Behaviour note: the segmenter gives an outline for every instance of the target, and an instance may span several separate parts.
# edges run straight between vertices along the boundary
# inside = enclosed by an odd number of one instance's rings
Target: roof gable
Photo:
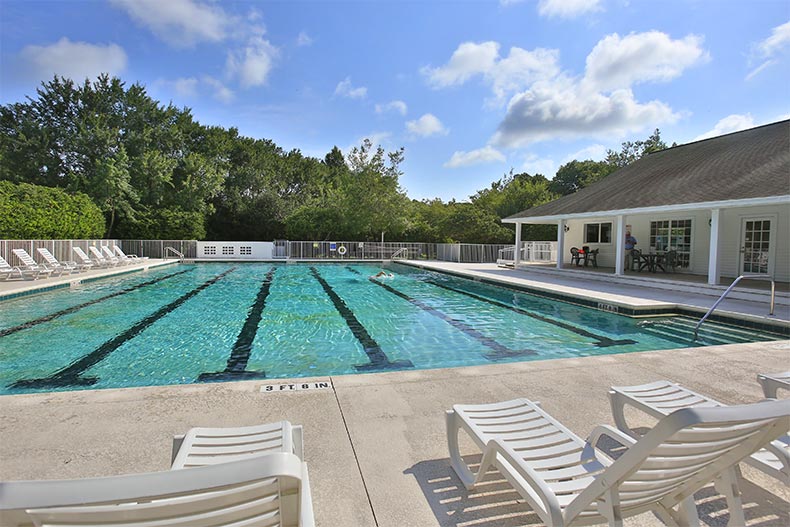
[[[790,195],[790,119],[756,128],[674,147],[652,153],[613,173],[597,183],[551,202],[512,215],[508,219],[540,217],[697,203]]]

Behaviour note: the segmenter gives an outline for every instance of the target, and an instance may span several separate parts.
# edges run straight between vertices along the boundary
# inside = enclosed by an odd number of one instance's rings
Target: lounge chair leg
[[[620,509],[619,496],[619,492],[617,488],[610,488],[603,497],[605,499],[598,501],[598,510],[608,521],[608,525],[611,527],[623,527],[623,519]]]
[[[460,430],[460,426],[459,421],[455,412],[451,410],[446,411],[446,424],[448,447],[452,467],[468,491],[474,489],[475,476],[465,463],[460,454],[458,443],[458,434]]]
[[[636,439],[639,439],[638,435],[630,429],[630,428],[627,424],[624,414],[625,400],[616,392],[611,389],[608,393],[615,423],[618,429],[628,435]]]
[[[728,525],[730,527],[742,526],[746,524],[743,508],[741,493],[738,482],[740,475],[739,470],[736,466],[725,472],[713,483],[717,491],[725,496],[730,514]]]

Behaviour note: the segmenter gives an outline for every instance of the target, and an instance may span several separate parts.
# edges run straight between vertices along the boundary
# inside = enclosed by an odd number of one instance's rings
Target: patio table
[[[640,273],[645,267],[651,272],[656,273],[659,267],[663,272],[667,272],[664,266],[663,266],[665,254],[663,253],[642,253],[639,268]]]

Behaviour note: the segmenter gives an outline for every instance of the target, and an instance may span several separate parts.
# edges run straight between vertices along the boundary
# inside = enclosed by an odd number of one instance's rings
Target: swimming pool
[[[392,277],[372,278],[381,268],[368,264],[307,264],[199,263],[166,267],[2,302],[0,313],[0,388],[1,394],[258,379],[272,379],[460,366],[573,357],[773,339],[780,337],[707,322],[697,343],[690,341],[694,321],[685,317],[638,319],[556,301],[505,288],[397,264],[387,268]]]

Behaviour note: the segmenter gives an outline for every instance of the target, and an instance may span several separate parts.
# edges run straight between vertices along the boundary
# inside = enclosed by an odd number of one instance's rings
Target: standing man
[[[626,256],[625,267],[626,270],[631,270],[633,258],[633,254],[632,253],[635,246],[638,243],[635,237],[632,236],[630,230],[627,230],[625,234],[625,252]]]

